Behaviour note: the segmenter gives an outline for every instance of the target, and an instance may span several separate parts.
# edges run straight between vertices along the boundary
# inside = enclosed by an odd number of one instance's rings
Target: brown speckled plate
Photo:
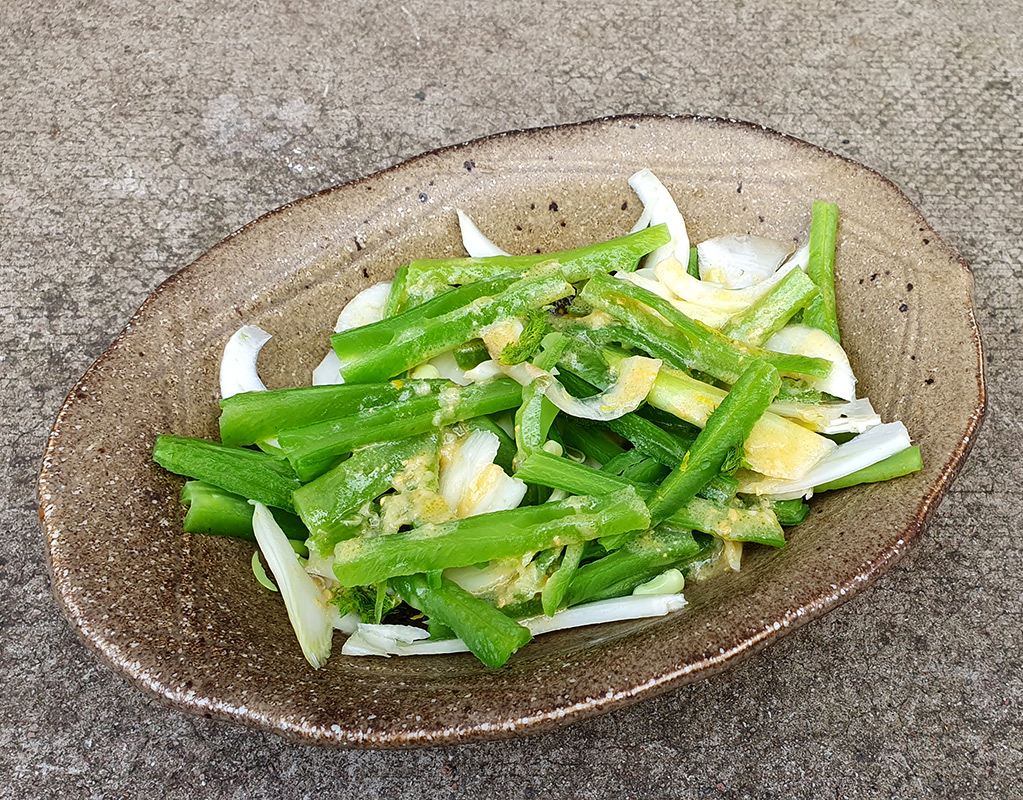
[[[920,532],[963,461],[985,410],[981,346],[972,308],[972,274],[892,183],[864,167],[795,139],[746,124],[699,118],[629,117],[499,135],[420,156],[393,168],[283,207],[248,225],[159,287],[69,396],[59,414],[41,468],[39,499],[56,596],[76,629],[110,666],[173,707],[270,730],[302,741],[360,747],[425,746],[528,734],[597,714],[718,672],[842,603],[896,561]],[[538,638],[498,671],[488,671],[469,655],[384,659],[343,657],[338,651],[319,672],[305,664],[278,595],[263,591],[250,575],[248,543],[181,533],[180,481],[149,460],[158,432],[216,437],[218,357],[227,338],[243,323],[255,323],[275,335],[261,358],[261,373],[269,387],[304,385],[324,352],[336,313],[359,288],[388,277],[410,257],[461,255],[454,206],[464,207],[497,242],[514,253],[568,248],[627,232],[640,211],[626,178],[641,167],[651,167],[677,197],[694,240],[741,230],[786,240],[807,230],[812,199],[831,199],[840,205],[838,301],[843,337],[861,386],[885,420],[902,419],[923,449],[925,470],[906,479],[824,495],[784,550],[749,547],[742,572],[687,587],[690,607],[670,617],[551,634]]]

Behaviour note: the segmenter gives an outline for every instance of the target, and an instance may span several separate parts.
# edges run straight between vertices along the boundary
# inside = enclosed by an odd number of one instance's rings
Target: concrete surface
[[[1018,2],[742,2],[706,3],[424,2],[67,2],[0,5],[0,486],[6,499],[0,513],[0,795],[7,797],[523,797],[845,798],[1021,796],[1023,752],[1021,451],[1020,312],[1023,302],[1023,69]],[[939,232],[960,249],[976,270],[979,316],[988,349],[990,414],[971,459],[918,548],[869,592],[725,675],[650,702],[534,739],[438,751],[390,753],[324,751],[165,710],[99,665],[58,615],[48,589],[33,487],[45,435],[66,392],[154,286],[244,222],[286,201],[390,164],[426,149],[505,129],[578,120],[616,112],[694,112],[747,119],[795,134],[879,169],[906,190]]]

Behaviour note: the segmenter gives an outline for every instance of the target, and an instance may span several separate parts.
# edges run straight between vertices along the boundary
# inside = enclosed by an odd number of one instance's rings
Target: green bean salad
[[[416,259],[400,267],[393,280],[368,287],[341,309],[329,351],[306,386],[267,390],[257,373],[257,356],[270,334],[246,324],[226,344],[221,363],[220,442],[164,434],[155,441],[154,461],[187,479],[182,491],[184,531],[253,540],[252,570],[266,591],[279,592],[302,652],[315,669],[329,659],[335,629],[347,635],[340,650],[344,656],[426,655],[469,651],[488,667],[498,668],[533,637],[552,630],[669,614],[684,608],[684,584],[740,568],[744,545],[784,548],[787,530],[805,520],[811,495],[905,475],[921,468],[921,455],[902,422],[883,423],[866,398],[857,398],[855,377],[841,342],[834,289],[838,206],[814,201],[808,234],[800,248],[747,233],[723,235],[692,245],[676,201],[648,169],[629,178],[644,208],[632,231],[613,239],[551,254],[510,255],[491,242],[461,210],[457,212],[467,257]]]

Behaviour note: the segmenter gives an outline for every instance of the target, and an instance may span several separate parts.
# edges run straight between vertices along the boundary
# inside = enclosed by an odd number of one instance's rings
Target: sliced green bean
[[[813,488],[815,494],[867,483],[881,482],[907,475],[922,469],[921,449],[917,446],[911,446],[881,461],[845,476]]]
[[[155,462],[169,471],[211,484],[228,492],[278,508],[293,512],[292,492],[301,485],[288,463],[261,452],[207,441],[196,438],[159,435],[152,454]]]
[[[832,366],[828,360],[767,351],[732,340],[715,330],[693,320],[674,307],[670,302],[647,290],[628,282],[597,274],[588,282],[580,295],[581,299],[621,320],[633,329],[642,331],[647,339],[656,340],[661,347],[675,353],[672,366],[699,370],[729,384],[734,383],[742,372],[754,363],[766,362],[783,372],[826,378]]]
[[[201,481],[191,480],[185,483],[181,495],[181,503],[188,508],[183,523],[184,532],[224,536],[255,541],[252,525],[253,507],[246,498]],[[278,508],[272,514],[289,539],[303,542],[308,538],[309,532],[298,516]]]
[[[544,392],[535,381],[522,387],[522,402],[515,415],[515,427],[517,451],[517,458],[522,459],[529,453],[542,448],[547,439],[548,432],[558,414],[558,408],[544,396]],[[554,333],[544,338],[541,350],[533,360],[533,364],[542,370],[549,371],[556,366],[567,344],[567,338],[560,334]]]
[[[485,361],[490,359],[489,352],[481,339],[475,338],[453,349],[453,353],[457,366],[461,369],[467,371],[473,369]]]
[[[755,425],[780,389],[780,378],[776,370],[768,364],[760,363],[749,367],[736,382],[732,389],[710,416],[705,427],[697,437],[685,460],[661,483],[651,500],[651,518],[654,525],[664,521],[692,499],[720,470],[726,456],[741,448]]]
[[[487,666],[496,669],[503,665],[514,652],[529,642],[532,637],[528,630],[492,606],[470,594],[449,579],[442,578],[438,586],[432,585],[428,578],[421,574],[393,578],[389,583],[405,602],[424,613],[460,638],[475,656]]]
[[[647,508],[632,487],[624,487],[602,498],[574,497],[558,502],[484,514],[437,525],[427,525],[386,535],[349,539],[338,543],[335,553],[334,573],[342,585],[365,585],[396,576],[469,565],[588,540],[601,536],[646,528],[648,521]]]
[[[497,256],[478,258],[424,259],[412,261],[409,266],[409,290],[412,295],[426,298],[450,285],[463,285],[504,276],[520,274],[547,261],[557,261],[566,280],[576,282],[590,277],[598,272],[633,271],[642,257],[670,241],[670,236],[665,225],[658,225],[621,237],[571,250],[545,254],[513,256]]]
[[[315,546],[322,555],[330,553],[337,542],[358,534],[359,529],[351,524],[351,517],[364,505],[390,489],[395,476],[404,469],[409,460],[428,451],[436,452],[439,444],[439,433],[431,432],[402,440],[376,444],[361,448],[337,466],[294,492],[293,500],[296,511],[309,530]]]
[[[568,417],[564,416],[557,417],[556,424],[564,445],[580,452],[602,465],[626,450],[610,439],[602,429],[591,425],[585,425],[570,421]]]
[[[570,585],[575,572],[579,566],[584,549],[584,543],[576,543],[565,547],[561,562],[558,567],[548,578],[541,592],[541,601],[544,614],[551,616],[561,607],[566,593]]]
[[[838,220],[838,206],[832,203],[816,201],[813,204],[809,248],[808,274],[818,289],[819,297],[811,302],[803,314],[803,324],[823,330],[836,340],[841,341],[837,319],[835,289],[835,255]]]
[[[341,418],[390,404],[401,403],[428,395],[435,396],[452,384],[446,380],[405,380],[366,384],[312,386],[236,394],[221,401],[220,431],[222,443],[236,445],[248,445],[262,442],[277,436],[281,431]]]
[[[516,406],[521,401],[521,387],[509,379],[498,379],[461,388],[449,383],[447,388],[436,394],[432,393],[360,412],[343,418],[279,432],[278,440],[299,477],[310,481],[325,472],[340,458],[359,447],[382,441],[394,441],[423,433],[470,418],[502,411]]]
[[[774,512],[780,524],[787,527],[795,526],[802,523],[809,514],[810,508],[808,504],[800,498],[796,499],[770,502],[770,506]]]
[[[636,587],[671,568],[677,568],[704,560],[712,554],[716,546],[713,539],[687,530],[663,526],[658,529],[630,539],[613,552],[576,570],[564,601],[567,606],[627,595]]]
[[[399,267],[391,284],[391,288],[388,295],[383,314],[383,318],[387,318],[394,317],[403,310],[407,295],[406,287],[408,272],[408,265],[405,264]]]
[[[784,533],[770,508],[759,504],[749,507],[737,502],[720,502],[700,497],[694,497],[674,512],[669,522],[676,527],[694,529],[732,541],[747,541],[784,546]],[[540,451],[531,455],[523,461],[517,474],[522,480],[564,490],[570,493],[603,496],[631,484],[644,498],[653,497],[657,489],[654,485],[633,482],[603,470],[597,470]]]
[[[602,470],[614,475],[622,477],[633,483],[657,484],[670,472],[670,468],[651,458],[637,450],[633,449],[620,454],[602,466]]]
[[[415,308],[403,314],[352,330],[334,334],[330,341],[340,362],[339,371],[346,383],[362,383],[387,379],[477,337],[484,328],[502,319],[525,316],[528,312],[575,293],[572,286],[558,274],[544,274],[536,277],[525,277],[492,296],[485,295],[438,315],[420,313],[420,308]],[[432,302],[443,300],[449,295],[442,295]],[[468,287],[463,287],[453,292],[461,292]]]
[[[759,347],[788,323],[797,312],[807,307],[819,294],[816,285],[801,269],[796,268],[789,271],[771,290],[756,301],[750,307],[730,318],[721,329],[722,334],[732,339]]]
[[[718,503],[722,504],[731,502],[736,496],[738,489],[738,481],[732,476],[719,473],[710,480],[697,494]]]
[[[698,279],[700,278],[699,267],[698,248],[694,246],[690,248],[687,269],[688,274]]]

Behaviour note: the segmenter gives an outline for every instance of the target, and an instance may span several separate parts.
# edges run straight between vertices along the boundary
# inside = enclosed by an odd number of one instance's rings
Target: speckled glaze
[[[40,473],[39,500],[56,597],[73,625],[107,664],[174,708],[251,725],[306,742],[355,747],[421,747],[529,734],[608,710],[716,673],[845,601],[896,561],[918,535],[968,452],[985,409],[981,345],[974,319],[971,273],[894,185],[869,169],[792,138],[746,124],[692,117],[620,117],[568,126],[504,134],[437,151],[278,209],[237,232],[158,288],[69,395],[54,425]],[[807,230],[812,199],[830,199],[840,204],[838,303],[843,340],[865,393],[885,420],[902,419],[923,449],[925,469],[911,478],[823,495],[785,549],[748,548],[742,572],[686,587],[690,607],[670,617],[550,634],[535,640],[499,671],[488,671],[469,655],[384,660],[336,655],[318,672],[303,661],[279,597],[260,588],[250,575],[248,543],[181,533],[180,479],[158,469],[149,458],[158,432],[216,437],[218,353],[239,324],[255,323],[275,335],[261,358],[261,374],[271,388],[307,384],[341,306],[362,287],[390,277],[411,256],[461,255],[454,206],[464,207],[493,239],[512,252],[561,249],[624,233],[640,213],[626,178],[641,167],[651,167],[675,194],[694,240],[740,230],[785,239]]]

